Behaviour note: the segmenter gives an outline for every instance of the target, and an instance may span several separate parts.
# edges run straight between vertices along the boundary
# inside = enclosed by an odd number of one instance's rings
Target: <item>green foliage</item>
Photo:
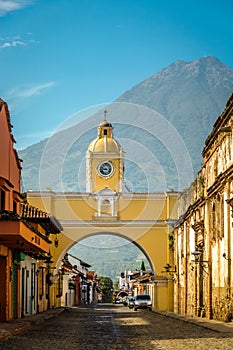
[[[113,300],[113,281],[108,277],[104,277],[100,276],[99,279],[99,287],[102,292],[102,301],[105,303],[111,303]]]
[[[168,237],[169,243],[169,248],[173,248],[174,246],[174,237],[173,233],[169,233]]]
[[[119,288],[119,280],[116,280],[115,282],[114,280],[113,287],[114,290],[118,290]]]

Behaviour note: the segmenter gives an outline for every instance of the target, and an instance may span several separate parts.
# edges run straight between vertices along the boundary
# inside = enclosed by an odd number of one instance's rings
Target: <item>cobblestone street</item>
[[[145,350],[155,349],[174,350],[178,349],[199,350],[231,350],[233,341],[233,332],[223,333],[208,329],[201,326],[163,315],[148,311],[139,311],[135,312],[123,306],[107,304],[101,304],[96,307],[85,307],[71,308],[66,310],[57,317],[49,319],[39,325],[35,325],[25,332],[0,342],[0,349],[9,350],[15,350],[22,349],[26,350],[53,349],[71,350],[82,349],[104,350],[119,349]]]

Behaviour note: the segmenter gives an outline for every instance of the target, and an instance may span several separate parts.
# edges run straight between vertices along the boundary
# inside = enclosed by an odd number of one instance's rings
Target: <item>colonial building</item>
[[[233,245],[233,221],[232,217],[233,199],[233,141],[232,137],[233,123],[233,94],[229,99],[223,112],[217,119],[210,134],[206,140],[203,152],[203,165],[196,179],[189,189],[185,190],[180,196],[178,203],[180,218],[174,229],[174,263],[176,270],[174,277],[174,310],[178,313],[228,321],[233,318],[233,261],[232,257]]]
[[[12,126],[10,122],[10,117],[7,105],[3,100],[0,100],[0,320],[7,320],[18,317],[17,318],[43,311],[49,307],[49,298],[48,285],[49,269],[51,234],[55,234],[60,233],[62,227],[56,219],[45,212],[29,205],[21,198],[20,190],[21,170],[21,162],[14,147],[14,139],[12,133]]]
[[[62,261],[63,263],[61,267],[63,278],[63,289],[61,301],[61,306],[69,306],[90,304],[98,301],[98,278],[96,272],[87,270],[91,265],[72,255],[67,253],[64,257]]]

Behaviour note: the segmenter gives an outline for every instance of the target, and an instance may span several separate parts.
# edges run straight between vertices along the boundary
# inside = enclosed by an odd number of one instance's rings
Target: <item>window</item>
[[[213,202],[212,207],[212,230],[213,236],[212,236],[215,241],[216,239],[216,216],[215,205]]]
[[[0,210],[4,210],[5,208],[5,191],[2,189],[0,189]]]
[[[36,295],[36,265],[37,264],[33,263],[31,265],[31,296],[33,299]]]
[[[221,222],[220,227],[220,237],[223,238],[224,236],[224,199],[223,195],[222,195],[220,207],[220,224]]]
[[[14,199],[13,202],[13,212],[17,213],[17,203]]]
[[[44,294],[45,277],[45,270],[44,272],[45,268],[43,267],[41,267],[39,271],[41,271],[41,274],[39,274],[40,278],[39,283],[39,295],[41,301]]]

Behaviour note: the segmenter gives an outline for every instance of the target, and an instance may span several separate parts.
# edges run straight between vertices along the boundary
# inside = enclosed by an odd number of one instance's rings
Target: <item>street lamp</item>
[[[224,259],[229,260],[231,260],[231,258],[227,258],[227,257],[226,253],[223,253],[223,255]]]
[[[206,263],[208,268],[209,261],[207,260],[201,260],[201,256],[203,253],[203,251],[201,251],[196,248],[196,250],[195,251],[191,253],[194,257],[194,260],[191,261],[195,263],[195,264],[199,264],[198,263],[202,265],[203,268],[205,266],[201,264]]]
[[[178,272],[176,271],[176,267],[175,265],[174,270],[170,270],[172,269],[172,267],[168,262],[164,267],[165,271],[162,271],[162,273],[169,273],[170,274]]]

